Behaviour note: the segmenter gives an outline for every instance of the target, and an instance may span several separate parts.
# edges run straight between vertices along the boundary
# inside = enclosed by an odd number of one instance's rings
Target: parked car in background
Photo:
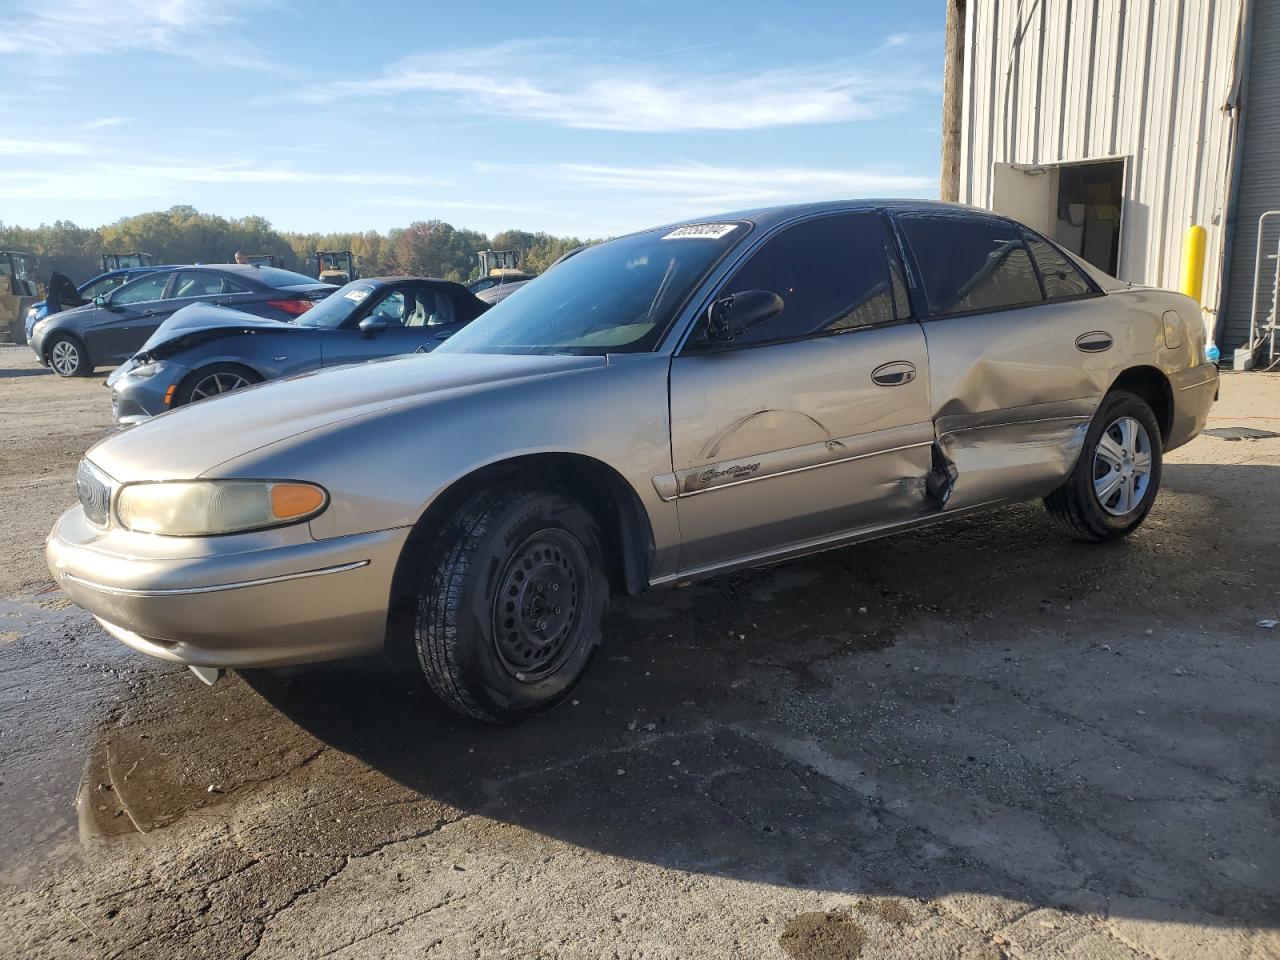
[[[474,294],[481,300],[491,305],[497,304],[527,284],[530,280],[522,280],[513,282],[489,286]]]
[[[48,568],[67,594],[133,649],[205,670],[320,660],[385,650],[418,672],[455,711],[493,722],[522,718],[564,699],[600,644],[608,596],[787,559],[1038,497],[1064,533],[1087,542],[1115,541],[1137,530],[1160,491],[1162,455],[1201,432],[1218,389],[1218,367],[1206,361],[1202,310],[1188,296],[1116,282],[1021,224],[985,211],[941,203],[853,201],[768,209],[648,230],[584,249],[429,353],[281,381],[175,412],[104,440],[88,451],[79,471],[79,503],[61,517],[47,541]],[[1113,576],[1109,588],[1122,604],[1125,578]]]
[[[483,292],[502,286],[524,282],[533,279],[535,275],[522,270],[506,268],[497,268],[492,270],[486,275],[467,284],[467,288],[472,292],[478,295]]]
[[[103,273],[78,286],[77,290],[82,299],[90,302],[96,297],[105,294],[131,280],[154,272],[158,270],[171,268],[164,266],[149,266],[118,269]],[[25,320],[25,330],[26,342],[30,345],[33,335],[34,326],[47,315],[48,305],[46,301],[42,300],[33,304],[28,310]]]
[[[136,352],[165,319],[184,306],[202,302],[227,306],[262,317],[284,320],[298,317],[336,289],[294,272],[268,267],[233,265],[163,267],[95,297],[90,304],[48,316],[35,324],[30,344],[38,359],[63,377],[88,376],[96,366],[119,364]]]
[[[291,323],[257,317],[232,309],[201,304],[184,307],[161,325],[136,354],[108,377],[115,420],[125,424],[135,423],[170,409],[267,380],[314,369],[408,353],[430,351],[489,308],[460,284],[442,280],[396,277],[353,281]]]

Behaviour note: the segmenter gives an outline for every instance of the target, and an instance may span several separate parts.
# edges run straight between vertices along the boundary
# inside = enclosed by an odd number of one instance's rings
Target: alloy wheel
[[[1150,439],[1144,426],[1133,417],[1121,417],[1108,426],[1099,437],[1094,458],[1093,481],[1095,494],[1102,508],[1114,516],[1124,516],[1136,509],[1143,501],[1149,489],[1153,463]]]
[[[226,393],[250,385],[249,380],[238,374],[227,372],[219,372],[206,377],[197,382],[191,393],[191,401],[199,400]]]
[[[53,345],[50,356],[50,362],[56,372],[65,377],[73,376],[79,369],[81,362],[81,357],[78,349],[75,344],[67,340],[61,340]]]

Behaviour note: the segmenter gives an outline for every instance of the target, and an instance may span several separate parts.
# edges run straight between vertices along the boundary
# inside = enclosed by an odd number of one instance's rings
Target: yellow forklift
[[[154,265],[155,257],[151,254],[143,252],[133,252],[129,253],[101,254],[101,268],[103,273],[121,269],[148,267]]]
[[[36,263],[35,257],[28,253],[13,251],[0,251],[0,333],[6,341],[21,343],[25,341],[24,320],[29,307],[43,296],[34,278]]]
[[[357,278],[353,254],[349,251],[314,251],[314,258],[318,281],[343,285]]]
[[[264,266],[279,268],[283,267],[283,259],[281,256],[269,254],[256,254],[252,255],[246,255],[246,261],[249,265]]]

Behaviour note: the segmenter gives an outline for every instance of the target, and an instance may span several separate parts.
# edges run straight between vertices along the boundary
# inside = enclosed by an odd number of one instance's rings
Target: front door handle
[[[1107,331],[1095,330],[1083,334],[1076,339],[1075,345],[1078,350],[1088,353],[1097,353],[1104,352],[1112,347],[1114,342],[1113,338]]]
[[[894,361],[879,366],[872,373],[872,381],[881,386],[897,386],[912,382],[916,375],[916,368],[912,363],[905,361]]]

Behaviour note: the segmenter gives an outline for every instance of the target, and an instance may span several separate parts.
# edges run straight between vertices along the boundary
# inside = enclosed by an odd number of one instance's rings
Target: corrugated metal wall
[[[1251,307],[1258,218],[1265,210],[1280,209],[1280,0],[1254,0],[1251,51],[1245,96],[1240,177],[1237,192],[1236,216],[1225,295],[1221,339],[1225,348],[1233,349],[1247,340]],[[1264,240],[1269,253],[1275,253],[1280,237],[1280,223],[1271,218]],[[1259,317],[1273,305],[1268,282],[1275,276],[1264,271],[1263,291],[1259,298]]]
[[[1000,162],[1038,165],[1127,157],[1118,273],[1122,279],[1170,287],[1178,285],[1185,228],[1197,222],[1209,230],[1204,302],[1210,323],[1217,310],[1231,161],[1232,117],[1223,107],[1231,94],[1242,0],[977,0],[968,5],[965,95],[960,200],[982,206],[992,206],[994,164]]]

